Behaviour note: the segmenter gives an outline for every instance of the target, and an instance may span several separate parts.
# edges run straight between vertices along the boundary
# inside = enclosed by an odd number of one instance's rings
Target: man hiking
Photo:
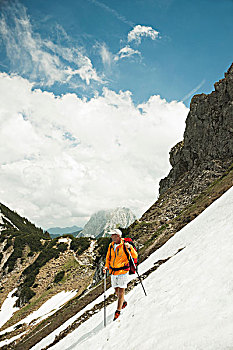
[[[127,287],[129,271],[130,270],[129,261],[126,251],[130,252],[133,259],[136,259],[138,254],[131,244],[123,241],[125,240],[121,238],[122,234],[121,230],[117,229],[113,229],[110,233],[111,235],[112,241],[109,245],[106,257],[106,263],[103,269],[104,274],[108,269],[111,276],[111,282],[113,289],[114,287],[118,298],[117,310],[115,311],[114,320],[115,320],[119,317],[121,310],[127,306],[127,302],[124,300],[125,290]]]

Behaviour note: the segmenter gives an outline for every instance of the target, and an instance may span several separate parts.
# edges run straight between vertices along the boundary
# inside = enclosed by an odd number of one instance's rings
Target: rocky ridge
[[[218,175],[220,168],[226,169],[232,161],[233,155],[233,63],[225,74],[225,78],[214,84],[215,90],[208,95],[204,94],[199,94],[194,96],[191,101],[190,108],[186,121],[186,128],[184,134],[184,139],[171,149],[170,154],[170,161],[172,168],[168,176],[160,181],[160,194],[164,193],[169,188],[182,176],[187,172],[192,173],[194,180],[196,172],[198,177],[200,173],[207,172]]]

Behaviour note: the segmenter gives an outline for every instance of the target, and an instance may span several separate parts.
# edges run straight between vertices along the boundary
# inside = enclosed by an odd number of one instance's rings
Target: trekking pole
[[[104,275],[104,327],[106,327],[106,293],[105,295],[106,289],[106,273],[108,272],[105,272]]]
[[[142,286],[143,290],[145,294],[145,296],[147,296],[146,292],[142,283],[140,275],[139,275],[137,267],[136,267],[133,259],[131,254],[129,250],[128,251],[130,255],[131,260],[137,273],[139,280]]]

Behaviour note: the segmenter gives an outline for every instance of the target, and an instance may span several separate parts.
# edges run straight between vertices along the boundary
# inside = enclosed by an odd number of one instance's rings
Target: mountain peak
[[[136,220],[136,217],[129,208],[123,207],[118,207],[114,209],[101,210],[93,214],[90,219],[84,227],[83,231],[80,234],[80,236],[87,236],[85,237],[91,236],[98,237],[107,235],[108,231],[114,228],[118,225],[123,228],[126,228]]]

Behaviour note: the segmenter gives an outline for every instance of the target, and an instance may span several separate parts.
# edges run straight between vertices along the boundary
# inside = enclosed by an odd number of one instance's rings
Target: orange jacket
[[[109,245],[106,257],[106,262],[105,267],[109,269],[109,273],[114,275],[125,274],[130,269],[123,269],[115,271],[112,270],[112,268],[118,268],[126,266],[129,266],[129,261],[127,256],[124,250],[123,244],[124,240],[122,238],[121,241],[117,247],[115,252],[114,249],[114,242],[111,242]],[[135,249],[130,244],[130,249],[129,247],[128,252],[129,250],[133,259],[136,259],[138,255]]]

